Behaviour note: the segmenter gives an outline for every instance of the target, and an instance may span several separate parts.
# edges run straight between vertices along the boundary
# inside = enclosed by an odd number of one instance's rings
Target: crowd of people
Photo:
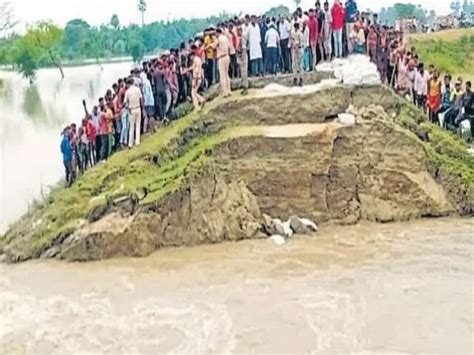
[[[425,112],[431,122],[454,132],[458,132],[462,122],[468,120],[470,124],[470,141],[474,143],[474,100],[471,81],[465,81],[460,77],[453,79],[450,73],[443,74],[433,65],[429,65],[427,69],[416,53],[416,48],[408,48],[395,46],[386,59],[388,63],[386,75],[386,80],[391,86]]]
[[[403,34],[392,27],[379,24],[377,15],[359,11],[355,0],[347,0],[343,6],[340,0],[334,0],[333,5],[326,1],[322,3],[318,0],[313,8],[304,12],[300,7],[290,16],[267,17],[246,15],[242,18],[235,17],[214,27],[209,27],[188,42],[181,43],[180,47],[166,50],[157,57],[133,69],[128,77],[119,79],[98,101],[90,113],[84,101],[85,116],[80,127],[72,124],[64,129],[61,144],[67,184],[72,184],[77,174],[105,160],[116,151],[139,145],[142,133],[154,132],[156,123],[167,124],[174,116],[175,107],[184,102],[192,102],[197,111],[205,105],[204,91],[219,82],[222,96],[231,95],[231,80],[239,77],[243,94],[247,93],[250,77],[285,74],[293,75],[293,85],[303,85],[303,72],[316,70],[318,63],[357,53],[368,55],[377,66],[383,82],[404,94],[410,95],[414,103],[428,112],[433,122],[439,122],[439,114],[444,112],[445,124],[455,126],[472,113],[472,99],[471,82],[466,82],[463,90],[460,78],[451,89],[451,77],[447,74],[442,85],[438,72],[432,66],[426,71],[414,48],[409,48]]]

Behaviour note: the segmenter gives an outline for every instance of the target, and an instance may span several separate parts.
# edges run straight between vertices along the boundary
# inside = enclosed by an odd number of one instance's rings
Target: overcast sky
[[[137,7],[138,0],[12,0],[11,2],[15,10],[15,14],[22,27],[27,23],[48,19],[63,26],[68,21],[74,18],[82,18],[93,25],[99,25],[108,22],[114,12],[118,15],[122,24],[137,23],[141,22]],[[146,15],[146,22],[151,22],[163,19],[185,17],[203,17],[213,14],[217,14],[224,10],[231,13],[261,13],[273,6],[282,4],[294,9],[294,1],[290,0],[202,0],[147,0],[148,8]],[[413,3],[421,4],[426,8],[435,10],[439,13],[448,13],[450,0],[413,0]],[[390,5],[396,2],[412,2],[401,0],[357,0],[359,8],[377,10],[381,7]],[[308,8],[314,5],[315,0],[302,0],[302,7]],[[334,0],[330,0],[331,5]]]

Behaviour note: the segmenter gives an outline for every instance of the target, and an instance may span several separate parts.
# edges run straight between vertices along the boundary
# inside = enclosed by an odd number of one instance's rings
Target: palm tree
[[[142,28],[144,25],[144,15],[147,9],[147,5],[145,0],[139,0],[138,7],[138,11],[141,12],[142,20]]]

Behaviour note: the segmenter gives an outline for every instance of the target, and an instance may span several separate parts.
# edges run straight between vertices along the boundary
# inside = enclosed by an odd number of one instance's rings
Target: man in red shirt
[[[88,143],[88,151],[90,166],[91,167],[97,163],[97,158],[95,153],[96,151],[95,142],[96,144],[96,137],[97,133],[96,128],[92,120],[92,116],[88,114],[83,122]]]
[[[331,11],[332,17],[332,26],[334,42],[334,53],[336,58],[341,58],[343,54],[342,35],[344,25],[345,21],[345,10],[339,0],[335,0]]]
[[[309,30],[309,44],[310,44],[312,60],[311,59],[312,66],[312,70],[314,70],[316,66],[317,62],[317,49],[319,33],[319,25],[318,20],[313,9],[310,9],[309,12],[308,26]]]

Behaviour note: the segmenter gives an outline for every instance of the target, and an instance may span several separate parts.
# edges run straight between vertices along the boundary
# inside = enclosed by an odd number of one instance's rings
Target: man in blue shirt
[[[144,106],[146,115],[144,125],[144,132],[149,130],[154,131],[155,123],[155,102],[151,84],[151,74],[147,74],[144,81],[143,86],[143,90],[142,88],[143,94]]]
[[[346,38],[348,39],[353,29],[354,25],[357,20],[358,15],[358,11],[356,2],[353,0],[347,0],[345,4],[346,20]],[[348,54],[349,54],[353,53],[353,49],[354,50],[352,41],[348,40],[347,39],[348,50]]]
[[[64,129],[62,137],[61,145],[60,146],[63,157],[63,161],[65,169],[66,177],[66,187],[68,187],[72,184],[74,180],[74,176],[72,166],[73,151],[71,146],[70,137],[70,128],[69,126]]]

